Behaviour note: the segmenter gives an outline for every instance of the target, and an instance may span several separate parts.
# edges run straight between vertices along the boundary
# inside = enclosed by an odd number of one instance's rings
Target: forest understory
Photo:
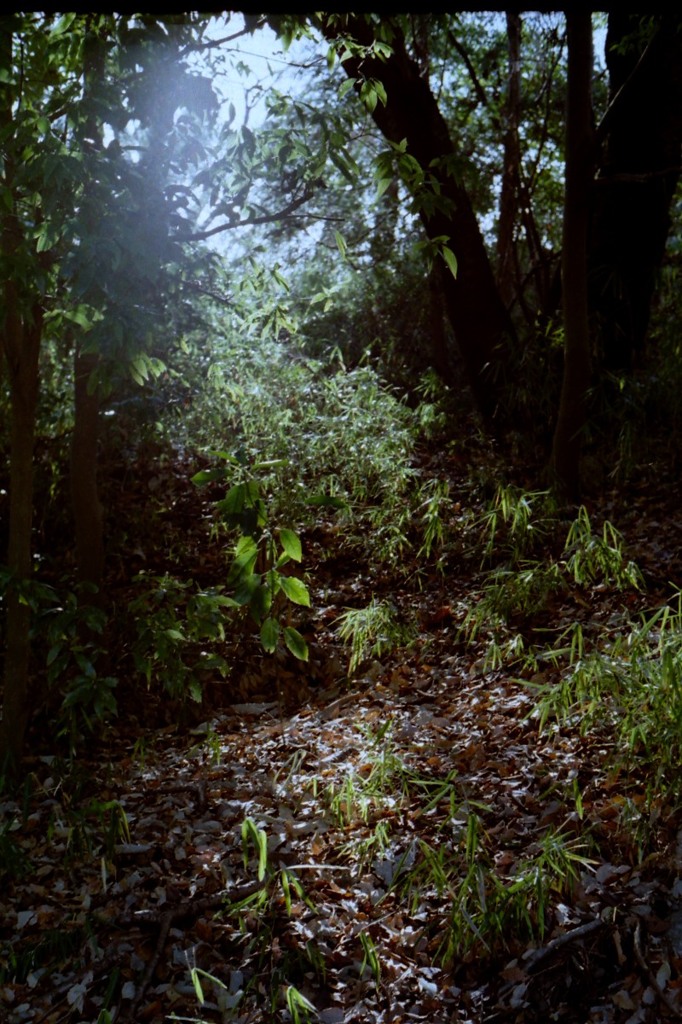
[[[472,1024],[650,1024],[682,1018],[682,615],[680,256],[682,118],[682,22],[677,12],[586,11],[313,12],[10,12],[0,17],[0,863],[0,1024],[400,1024],[448,1021]]]
[[[644,728],[638,739],[626,698],[589,680],[558,702],[567,675],[598,655],[635,665],[636,636],[663,637],[669,624],[651,616],[667,605],[673,622],[680,580],[679,487],[664,466],[651,464],[634,474],[635,484],[589,502],[590,522],[611,522],[622,533],[623,555],[635,559],[645,582],[632,588],[612,569],[543,590],[539,600],[518,594],[500,620],[474,613],[490,601],[482,559],[495,507],[500,515],[495,544],[510,536],[493,483],[502,473],[499,455],[472,434],[471,444],[415,454],[419,471],[448,481],[447,534],[439,564],[405,556],[393,570],[377,562],[326,512],[300,531],[311,608],[295,608],[295,623],[309,645],[309,661],[264,653],[247,618],[219,646],[230,671],[203,674],[203,702],[173,700],[114,664],[127,643],[112,624],[108,643],[118,684],[118,713],[89,754],[87,737],[74,761],[54,756],[54,725],[46,714],[33,725],[26,783],[2,796],[0,978],[2,1017],[8,1024],[73,1022],[260,1021],[384,1022],[423,1021],[595,1022],[617,1024],[680,1019],[682,968],[682,830],[672,765],[661,765]],[[226,577],[226,545],[211,532],[211,495],[187,484],[192,465],[142,454],[156,464],[108,467],[109,488],[123,487],[114,530],[147,508],[146,531],[129,557],[152,575],[173,572],[208,587]],[[133,599],[131,572],[111,563],[106,588],[116,607]],[[373,604],[391,610],[380,629],[343,615]],[[613,653],[616,637],[628,638],[628,654]],[[580,658],[569,655],[580,636]]]

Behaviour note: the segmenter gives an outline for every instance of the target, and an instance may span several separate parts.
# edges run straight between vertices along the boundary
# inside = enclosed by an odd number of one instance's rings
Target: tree
[[[440,255],[441,284],[448,313],[478,407],[486,420],[492,424],[497,406],[496,380],[505,363],[513,327],[499,294],[479,226],[467,192],[456,175],[456,150],[435,98],[416,61],[408,54],[404,34],[396,21],[376,22],[361,16],[347,15],[322,18],[321,30],[332,43],[357,95],[368,104],[372,118],[395,149],[398,172],[408,185],[427,236],[437,249],[445,243],[457,256],[456,275]]]
[[[99,498],[97,478],[99,423],[99,397],[95,386],[98,357],[97,351],[87,350],[87,337],[81,333],[73,343],[74,407],[74,423],[71,444],[70,474],[77,572],[80,581],[88,583],[99,593],[104,567],[103,509]],[[97,159],[102,160],[103,145],[101,120],[96,116],[97,91],[102,85],[105,72],[107,22],[96,15],[88,15],[84,27],[83,58],[82,136],[80,140],[84,162],[89,165],[88,180],[84,183],[81,205],[84,233],[90,237],[96,230],[98,200],[93,163]]]
[[[682,147],[682,20],[672,13],[643,16],[615,10],[609,13],[606,55],[609,77],[610,104],[597,129],[597,139],[602,147],[595,184],[589,244],[590,286],[590,306],[599,337],[601,358],[607,370],[622,371],[630,369],[643,352],[652,298],[670,227],[670,208],[680,175]]]
[[[568,43],[568,91],[566,121],[566,186],[564,216],[562,264],[564,349],[564,367],[561,397],[553,445],[553,468],[559,491],[563,497],[576,501],[580,490],[579,476],[581,437],[585,425],[587,392],[591,376],[587,278],[587,237],[594,154],[591,99],[592,39],[590,14],[568,12],[567,17]]]
[[[196,73],[180,78],[180,90],[171,89],[152,107],[148,90],[139,87],[161,68],[170,87],[173,68],[185,51],[181,44],[193,30],[191,20],[168,18],[182,30],[175,34],[155,18],[67,14],[59,17],[29,14],[5,17],[2,22],[3,65],[8,71],[0,86],[0,118],[4,147],[2,175],[3,345],[10,389],[12,422],[7,607],[7,646],[0,758],[16,762],[22,749],[29,704],[31,533],[33,509],[33,455],[41,342],[58,332],[69,340],[74,352],[75,419],[71,463],[79,578],[98,586],[103,568],[102,516],[97,493],[98,390],[118,366],[142,381],[161,367],[147,352],[154,320],[164,303],[163,271],[182,256],[184,250],[170,239],[172,220],[177,217],[177,188],[168,182],[178,167],[178,148],[188,144],[172,115],[180,104],[190,113],[204,108],[211,86]],[[122,132],[136,119],[143,133],[164,112],[162,145],[136,144],[134,161],[115,137],[105,148],[103,131]],[[145,174],[145,156],[153,174]]]
[[[10,499],[6,597],[7,646],[5,655],[3,716],[0,725],[0,762],[16,762],[21,751],[28,713],[28,691],[30,608],[29,581],[32,573],[33,457],[35,438],[35,418],[39,386],[39,359],[52,263],[48,244],[40,244],[52,227],[48,212],[41,203],[39,190],[59,148],[51,127],[71,86],[68,56],[59,45],[51,52],[43,39],[28,32],[30,16],[8,15],[0,19],[0,62],[3,68],[15,70],[0,81],[0,129],[3,139],[2,182],[2,265],[4,285],[2,297],[2,345],[11,398]],[[22,39],[22,65],[20,75],[14,58],[18,34]]]
[[[496,246],[498,260],[497,279],[500,295],[507,308],[511,307],[517,288],[517,281],[514,236],[517,214],[517,205],[521,199],[521,158],[519,134],[520,121],[521,73],[521,46],[522,22],[519,14],[507,12],[506,16],[507,34],[509,42],[509,77],[504,130],[504,162],[499,207],[500,211]]]

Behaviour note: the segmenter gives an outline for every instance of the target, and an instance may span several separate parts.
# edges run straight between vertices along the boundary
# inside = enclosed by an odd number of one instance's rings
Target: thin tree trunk
[[[77,573],[79,581],[89,583],[100,590],[103,575],[105,556],[103,533],[103,511],[99,497],[98,480],[98,440],[100,405],[98,391],[92,379],[99,362],[99,354],[85,351],[81,342],[77,339],[74,350],[74,428],[72,436],[70,464],[71,492],[74,523]],[[87,25],[84,63],[84,106],[91,106],[85,127],[84,149],[90,158],[96,158],[102,147],[102,127],[93,107],[94,93],[104,74],[104,45]],[[85,224],[94,229],[96,218],[96,198],[93,192],[94,182],[86,184],[83,200]]]
[[[514,232],[519,212],[520,170],[520,148],[518,131],[520,112],[520,73],[521,19],[517,13],[507,12],[506,17],[509,54],[509,67],[508,88],[505,115],[506,120],[503,147],[503,173],[499,207],[499,221],[497,241],[497,283],[501,298],[506,307],[510,308],[517,291]]]
[[[587,245],[590,195],[593,171],[593,140],[591,98],[592,46],[591,16],[589,12],[572,11],[567,11],[568,59],[568,88],[566,130],[566,174],[562,261],[564,341],[564,366],[562,390],[553,446],[553,468],[556,488],[562,497],[569,500],[577,500],[580,489],[580,457],[582,434],[586,420],[586,400],[591,372],[587,277]]]
[[[81,346],[76,344],[74,354],[74,388],[75,410],[70,462],[71,492],[74,519],[77,574],[80,581],[90,583],[99,588],[101,584],[104,567],[103,512],[99,497],[97,475],[98,457],[99,401],[96,391],[89,389],[89,382],[98,362],[98,355],[83,352]]]

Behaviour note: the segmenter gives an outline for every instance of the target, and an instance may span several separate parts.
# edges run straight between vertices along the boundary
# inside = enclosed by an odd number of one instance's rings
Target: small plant
[[[87,856],[101,855],[110,861],[113,859],[116,843],[130,841],[130,832],[127,817],[123,808],[118,800],[102,801],[93,798],[83,806],[64,805],[52,824],[50,829],[58,828],[66,833],[66,846],[69,856],[76,858]]]
[[[233,607],[246,608],[260,628],[260,637],[263,648],[267,653],[275,653],[281,636],[288,650],[301,660],[308,661],[308,646],[298,630],[286,622],[285,603],[310,607],[310,596],[305,583],[298,577],[282,571],[290,562],[302,562],[302,546],[298,535],[289,528],[274,529],[270,526],[261,483],[250,475],[230,487],[225,497],[216,503],[216,509],[227,529],[237,529],[240,535],[235,547],[233,560],[228,575],[228,585],[234,588],[230,601]],[[193,477],[193,483],[201,484],[225,477],[225,467],[202,471]],[[243,472],[244,467],[239,459],[224,451],[217,453],[232,468]],[[253,469],[270,468],[269,464],[260,463]]]
[[[314,1005],[296,989],[292,984],[286,987],[286,1004],[293,1024],[306,1024],[310,1019],[311,1013],[317,1017],[317,1011]]]
[[[349,609],[338,617],[338,631],[342,640],[350,643],[351,649],[348,666],[348,675],[352,677],[362,664],[372,657],[378,657],[393,650],[397,647],[410,642],[413,638],[413,630],[401,624],[397,618],[397,609],[392,604],[373,597],[369,605],[362,609]]]
[[[481,666],[484,671],[514,665],[521,674],[536,670],[540,652],[530,645],[525,634],[534,616],[547,609],[553,597],[565,587],[565,581],[558,563],[533,562],[524,564],[517,570],[499,568],[489,573],[476,603],[468,610],[460,627],[460,634],[465,643],[473,643],[484,637],[486,646]],[[519,632],[510,631],[514,623]]]
[[[263,830],[257,826],[251,817],[246,817],[242,823],[241,830],[243,858],[245,868],[248,867],[249,857],[249,846],[253,844],[257,857],[257,876],[259,883],[264,880],[268,866],[267,836]]]
[[[450,487],[447,481],[433,479],[425,483],[419,490],[417,512],[423,537],[422,544],[417,555],[428,560],[434,551],[442,551],[445,543],[446,533],[447,514],[453,503],[450,497]]]
[[[391,738],[392,722],[389,718],[376,733],[365,733],[368,747],[361,772],[351,769],[340,784],[331,783],[323,793],[323,799],[330,809],[332,814],[341,825],[348,825],[357,821],[369,822],[371,816],[384,808],[393,807],[407,796],[413,773],[395,752]]]
[[[306,1014],[315,1012],[314,1008],[290,982],[290,976],[312,971],[323,978],[325,973],[324,954],[311,938],[302,944],[298,930],[290,928],[289,921],[300,918],[300,903],[314,914],[316,910],[294,870],[283,867],[276,869],[269,859],[267,833],[248,816],[242,823],[241,832],[244,863],[247,868],[254,860],[258,885],[242,899],[227,905],[225,911],[228,917],[236,918],[245,943],[245,957],[255,958],[256,972],[250,983],[260,998],[267,990],[272,1011],[284,1002],[293,1018],[296,1012],[300,1021],[306,1020]],[[273,945],[282,950],[282,954],[273,959]],[[283,932],[286,938],[279,942]]]
[[[431,367],[422,376],[415,390],[419,398],[419,404],[416,409],[420,430],[429,438],[434,438],[444,433],[448,425],[449,419],[447,408],[449,396],[446,387],[441,379]]]
[[[433,844],[421,840],[416,844],[414,861],[404,875],[396,871],[395,876],[401,888],[407,893],[410,907],[414,913],[422,900],[423,892],[434,891],[440,897],[447,892],[454,894],[453,885],[461,870],[460,860],[447,843]]]
[[[86,733],[91,735],[117,713],[117,704],[114,692],[118,681],[115,677],[101,674],[100,667],[105,653],[104,636],[107,620],[105,611],[91,603],[92,587],[84,584],[73,590],[65,588],[59,591],[32,580],[26,591],[26,600],[36,616],[36,633],[47,641],[46,664],[48,687],[62,697],[61,709],[58,714],[58,736],[67,738],[73,754]]]
[[[132,649],[136,669],[146,678],[148,688],[156,677],[162,680],[164,688],[173,699],[184,700],[188,696],[199,703],[202,699],[201,678],[203,672],[210,669],[227,675],[228,664],[221,655],[205,647],[225,640],[225,615],[235,604],[218,589],[199,589],[192,580],[180,581],[167,574],[151,578],[141,573],[134,581],[145,587],[144,591],[128,605],[128,609],[133,619],[137,633]]]
[[[45,929],[37,942],[19,944],[15,941],[10,945],[0,948],[0,985],[9,982],[24,985],[32,972],[53,971],[63,965],[72,964],[77,959],[88,936],[88,925],[73,924],[67,928],[53,928]]]
[[[529,618],[545,608],[550,597],[562,589],[563,581],[559,566],[555,563],[532,562],[523,564],[517,569],[498,569],[488,575],[478,605],[466,616],[463,628],[473,639],[483,623],[490,622],[501,622],[508,625],[514,617]]]
[[[538,689],[535,712],[541,729],[548,730],[552,721],[576,724],[583,733],[607,729],[614,737],[614,768],[632,775],[632,783],[645,793],[639,818],[645,823],[651,808],[662,800],[673,807],[682,796],[682,686],[682,618],[680,610],[665,606],[642,619],[626,633],[615,637],[607,649],[585,652],[582,637],[573,637],[574,643],[549,654],[564,654],[568,663],[563,668],[559,665],[560,677]]]
[[[603,524],[601,536],[594,534],[588,512],[585,507],[581,506],[576,519],[569,530],[565,546],[566,569],[576,583],[584,586],[597,582],[601,582],[615,586],[619,591],[628,588],[643,589],[643,580],[640,570],[634,562],[625,560],[622,548],[623,538],[616,528],[608,521]]]
[[[365,969],[369,969],[377,988],[381,987],[381,963],[376,945],[367,930],[360,931],[360,940],[363,952],[363,958],[360,970],[360,975],[364,975]]]
[[[357,862],[359,871],[362,871],[367,864],[387,850],[390,844],[390,835],[391,827],[388,821],[378,820],[369,835],[362,839],[352,839],[341,847],[340,853],[344,856]]]
[[[538,842],[533,856],[519,862],[514,872],[508,877],[500,877],[479,853],[472,857],[467,850],[465,871],[455,893],[449,919],[449,929],[439,951],[445,963],[471,954],[481,947],[488,953],[502,946],[508,948],[510,942],[542,939],[546,931],[551,893],[561,897],[572,889],[581,869],[594,863],[584,854],[584,843],[563,833],[549,830]]]
[[[533,551],[555,526],[555,511],[550,491],[525,492],[512,485],[499,485],[489,510],[483,513],[478,521],[478,528],[483,544],[483,562],[489,561],[495,553],[502,554],[513,565]]]

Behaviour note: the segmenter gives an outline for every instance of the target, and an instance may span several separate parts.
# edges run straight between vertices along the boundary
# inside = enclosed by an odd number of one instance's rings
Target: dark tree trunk
[[[72,436],[70,473],[72,502],[74,519],[77,572],[80,581],[90,583],[99,588],[101,584],[104,566],[103,514],[98,492],[97,472],[98,458],[99,399],[96,390],[89,390],[89,383],[99,360],[95,354],[83,354],[80,346],[76,345],[74,355],[74,392],[75,404],[74,427]]]
[[[492,423],[498,402],[498,391],[508,355],[508,341],[513,331],[509,316],[499,296],[490,263],[468,194],[446,165],[455,152],[449,132],[427,80],[421,75],[419,65],[408,55],[403,36],[397,31],[391,40],[392,54],[385,60],[372,55],[347,57],[342,63],[347,75],[355,79],[358,92],[363,79],[375,79],[382,83],[387,95],[386,106],[379,100],[371,115],[385,137],[394,144],[407,140],[407,153],[414,157],[425,172],[436,177],[441,194],[450,207],[448,212],[420,210],[420,216],[428,238],[446,236],[458,260],[457,279],[448,271],[441,274],[445,305],[478,408],[487,422]],[[374,39],[372,27],[361,15],[348,15],[324,21],[322,29],[329,40],[348,35],[363,46],[370,46]]]
[[[556,486],[561,498],[577,500],[580,488],[580,449],[586,417],[586,398],[590,380],[590,347],[587,292],[587,242],[589,215],[589,202],[593,170],[593,140],[591,98],[592,46],[591,16],[589,12],[572,12],[567,12],[568,58],[568,87],[566,129],[566,175],[562,257],[564,344],[564,368],[561,397],[553,446],[553,468]]]
[[[597,132],[605,147],[596,184],[590,238],[590,303],[600,339],[601,357],[606,368],[615,371],[630,370],[644,346],[657,273],[663,257],[670,224],[669,211],[680,173],[682,133],[682,21],[678,15],[660,15],[647,45],[638,39],[642,16],[613,10],[609,15],[606,55],[610,78],[611,104]]]
[[[31,301],[20,295],[15,281],[8,277],[3,286],[3,318],[0,326],[2,350],[5,360],[11,400],[10,425],[10,473],[8,563],[10,582],[6,597],[6,622],[7,640],[4,664],[4,693],[0,726],[0,767],[16,768],[22,752],[29,710],[30,607],[26,599],[26,588],[32,572],[33,470],[36,410],[39,386],[39,356],[42,333],[43,309],[37,296]],[[22,228],[13,208],[15,200],[15,166],[9,151],[4,158],[2,169],[2,184],[10,201],[10,210],[6,208],[1,221],[1,240],[6,266],[10,266],[24,243]],[[0,127],[11,137],[15,95],[10,81],[0,84]],[[0,67],[12,68],[13,48],[13,18],[0,18]]]
[[[22,315],[14,285],[10,282],[5,285],[5,319],[2,340],[10,386],[11,404],[10,477],[8,567],[11,579],[6,600],[6,619],[7,641],[5,653],[3,715],[0,725],[0,761],[16,768],[22,752],[29,712],[28,695],[31,606],[27,603],[25,590],[32,573],[33,469],[36,412],[39,384],[39,355],[42,331],[42,308],[36,304],[27,323]]]

